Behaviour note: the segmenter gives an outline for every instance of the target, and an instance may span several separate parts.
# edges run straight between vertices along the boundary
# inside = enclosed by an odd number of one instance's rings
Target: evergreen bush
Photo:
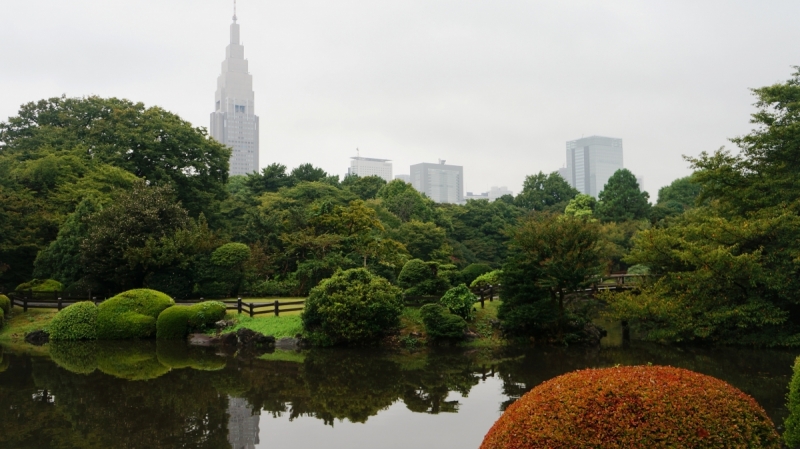
[[[1,310],[7,314],[9,314],[11,310],[11,304],[10,300],[7,296],[3,295],[0,295],[0,310]]]
[[[318,286],[312,289],[305,304],[305,309],[302,315],[303,326],[311,340],[317,344],[324,345],[373,343],[397,329],[400,324],[400,316],[404,306],[401,290],[391,284],[385,279],[375,275],[362,268],[336,272],[331,278],[323,280]]]
[[[472,289],[477,287],[482,288],[487,287],[490,285],[500,285],[500,278],[502,275],[502,270],[494,270],[487,273],[482,274],[476,278],[469,284]]]
[[[484,274],[492,271],[492,268],[488,264],[478,263],[473,263],[462,269],[460,273],[460,282],[470,285],[475,279]]]
[[[484,438],[481,449],[521,449],[594,447],[599,448],[712,448],[731,447],[780,449],[781,439],[769,417],[753,398],[719,379],[682,369],[662,366],[635,366],[582,370],[562,375],[539,385],[508,407]]]
[[[438,304],[428,304],[420,308],[420,315],[425,326],[427,336],[433,340],[455,340],[463,338],[466,327],[466,321],[459,316],[451,313],[444,307]]]
[[[223,318],[226,313],[226,305],[218,301],[207,301],[189,306],[175,305],[168,308],[161,312],[157,319],[157,338],[161,340],[176,339],[183,339],[191,332],[204,330]]]
[[[785,431],[783,435],[783,439],[788,446],[793,448],[800,446],[800,357],[798,357],[793,366],[793,374],[789,386],[789,392],[787,397],[788,401],[787,407],[789,411],[789,415],[785,418],[784,423]]]
[[[31,290],[37,292],[46,292],[63,291],[63,285],[59,282],[55,280],[51,279],[34,279],[30,281],[20,284],[16,287],[15,291],[26,291]]]
[[[397,279],[398,285],[405,290],[405,296],[412,296],[435,295],[444,293],[450,286],[449,281],[442,276],[439,276],[439,264],[435,262],[425,262],[419,259],[412,259],[405,263]]]
[[[156,323],[158,315],[165,309],[174,305],[174,301],[164,293],[148,289],[134,289],[122,293],[98,305],[97,326],[97,339],[108,340],[154,337],[156,333]]]
[[[48,332],[52,341],[93,340],[97,338],[97,331],[96,326],[97,322],[98,310],[97,306],[93,302],[85,301],[73,304],[58,312],[49,324]]]
[[[448,308],[450,312],[466,320],[472,319],[474,312],[474,305],[477,298],[464,283],[450,289],[444,294],[440,300],[440,304]]]

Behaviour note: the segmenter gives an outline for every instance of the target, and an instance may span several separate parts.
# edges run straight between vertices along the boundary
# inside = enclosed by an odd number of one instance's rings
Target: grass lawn
[[[57,312],[55,309],[29,309],[28,312],[22,312],[22,308],[15,307],[12,314],[6,317],[4,325],[0,330],[0,341],[12,343],[23,342],[25,334],[32,331],[46,328],[49,323]]]
[[[233,332],[241,328],[247,328],[261,333],[268,336],[274,336],[275,338],[292,337],[303,332],[302,324],[299,312],[291,315],[287,313],[286,315],[282,314],[278,317],[270,316],[255,317],[251,318],[243,314],[237,317],[237,324],[233,327],[226,329],[224,333]]]

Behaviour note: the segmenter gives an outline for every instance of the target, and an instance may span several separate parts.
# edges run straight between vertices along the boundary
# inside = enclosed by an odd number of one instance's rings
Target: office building
[[[351,157],[351,165],[348,169],[348,175],[356,175],[360,177],[375,176],[383,178],[388,184],[392,179],[392,167],[391,160],[385,159],[368,158],[358,156],[356,157]]]
[[[226,49],[226,57],[222,64],[221,73],[217,80],[217,88],[215,96],[215,109],[210,116],[210,133],[213,138],[232,149],[229,170],[230,176],[246,174],[259,171],[259,119],[254,112],[254,93],[252,87],[252,76],[248,71],[248,62],[244,57],[244,48],[240,43],[240,32],[235,13],[230,28],[230,42]]]
[[[411,184],[420,192],[425,194],[434,201],[438,203],[447,203],[460,204],[464,203],[463,186],[463,166],[447,165],[444,160],[439,160],[438,164],[430,163],[423,163],[412,165],[410,169]]]
[[[399,175],[395,175],[394,179],[398,179],[410,184],[411,182],[411,176],[407,174],[397,174]]]
[[[607,181],[615,172],[623,167],[622,139],[597,136],[592,136],[571,141],[566,143],[567,166],[566,174],[568,183],[581,193],[590,195],[596,198],[599,192],[602,191]]]
[[[466,200],[474,199],[479,200],[483,200],[494,201],[499,198],[505,195],[509,195],[513,196],[513,192],[509,190],[506,186],[498,187],[493,185],[490,190],[490,191],[477,194],[472,192],[467,192],[464,198]]]
[[[485,200],[489,201],[489,192],[485,192],[477,194],[472,192],[467,192],[464,198],[466,200]]]

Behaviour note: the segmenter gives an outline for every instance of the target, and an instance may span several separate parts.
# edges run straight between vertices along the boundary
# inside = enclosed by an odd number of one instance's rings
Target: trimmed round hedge
[[[184,339],[190,332],[204,329],[223,319],[226,313],[226,305],[219,301],[207,301],[189,306],[174,305],[162,311],[157,319],[157,339]]]
[[[420,315],[425,326],[427,336],[434,340],[455,340],[462,339],[467,326],[466,321],[459,316],[451,313],[443,306],[439,304],[431,303],[433,304],[427,304],[420,308]]]
[[[97,338],[101,340],[111,340],[153,337],[156,333],[156,322],[160,313],[169,307],[174,305],[174,301],[164,293],[148,289],[134,289],[122,293],[105,301],[98,306],[97,325]]]
[[[7,296],[3,295],[0,295],[0,310],[6,314],[9,314],[11,310],[11,304],[10,300]]]
[[[15,289],[15,291],[24,291],[29,290],[39,292],[44,292],[63,291],[64,289],[63,284],[55,280],[51,279],[34,279],[32,280],[18,285]]]
[[[58,312],[53,318],[49,325],[48,330],[51,340],[56,341],[92,340],[97,338],[96,326],[98,313],[98,308],[93,302],[87,301],[73,304]]]
[[[399,327],[401,314],[404,306],[401,289],[390,284],[385,278],[374,275],[364,268],[359,268],[336,272],[331,278],[321,281],[319,285],[311,290],[302,315],[303,328],[309,332],[308,338],[315,344],[325,346],[330,345],[354,343],[359,344],[376,342]]]
[[[480,449],[524,449],[590,447],[617,448],[708,448],[731,447],[781,448],[781,441],[770,419],[754,399],[721,380],[683,369],[659,366],[634,366],[576,371],[552,379],[537,386],[509,407],[488,432]]]

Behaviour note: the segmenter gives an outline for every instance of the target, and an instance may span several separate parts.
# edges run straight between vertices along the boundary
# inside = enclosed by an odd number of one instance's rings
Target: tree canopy
[[[648,201],[650,194],[641,191],[635,176],[628,169],[619,169],[608,180],[603,190],[598,195],[598,202],[594,214],[601,220],[606,222],[611,221],[619,222],[623,221],[644,219],[649,217],[650,205]]]

